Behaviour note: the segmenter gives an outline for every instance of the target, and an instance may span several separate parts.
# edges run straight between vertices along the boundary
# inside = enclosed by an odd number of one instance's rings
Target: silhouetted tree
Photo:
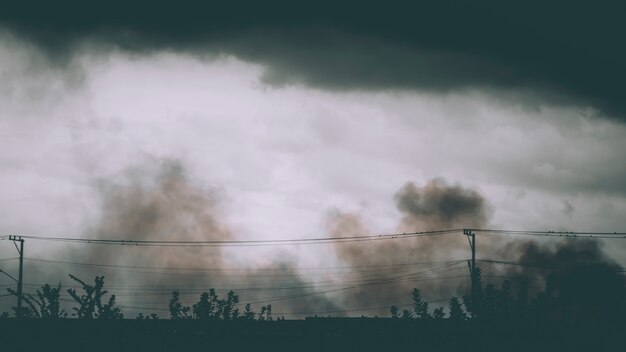
[[[390,311],[392,318],[399,318],[399,308],[397,306],[393,305],[392,305],[390,309]]]
[[[109,292],[103,289],[104,283],[104,276],[95,276],[95,285],[89,285],[84,282],[73,275],[69,275],[71,279],[81,284],[84,293],[80,296],[76,290],[71,288],[67,290],[70,295],[79,305],[79,307],[72,307],[76,313],[71,314],[76,316],[80,319],[123,319],[123,315],[119,309],[120,308],[115,307],[115,295],[111,295],[108,302],[103,305],[102,300],[103,296]]]
[[[96,318],[101,319],[123,319],[124,317],[121,311],[118,307],[115,307],[115,295],[111,295],[108,302],[105,304],[98,304],[98,310],[96,314]]]
[[[258,320],[263,321],[272,321],[272,308],[271,303],[270,305],[264,306],[261,307],[261,313],[259,313]]]
[[[191,308],[188,306],[183,306],[180,300],[180,293],[177,291],[173,291],[171,301],[170,299],[169,305],[170,319],[174,320],[183,319],[191,319]]]
[[[9,317],[9,313],[7,312],[2,312],[0,315],[0,319],[8,319]]]
[[[206,320],[213,318],[215,308],[210,296],[208,292],[203,292],[200,297],[200,299],[197,303],[193,305],[193,315],[195,319]]]
[[[26,306],[22,305],[20,314],[18,314],[18,307],[12,307],[13,310],[16,317],[19,316],[23,318],[29,319],[34,318],[41,318],[41,316],[33,302],[32,296],[22,294],[22,299]],[[17,292],[15,290],[8,288],[7,290],[11,295],[18,296]]]
[[[244,309],[244,313],[242,317],[243,319],[250,320],[254,320],[255,318],[256,313],[253,312],[251,308],[251,306],[249,303],[245,305]]]
[[[481,316],[484,304],[483,299],[484,293],[483,295],[481,272],[480,267],[476,267],[471,279],[472,281],[472,288],[469,295],[463,296],[463,303],[467,311],[472,318],[477,318]]]
[[[449,308],[450,312],[449,319],[451,320],[458,321],[462,321],[467,319],[467,317],[464,311],[458,298],[454,297],[450,299],[449,304]]]
[[[428,312],[428,303],[422,299],[420,289],[414,288],[412,292],[413,307],[416,318],[421,319],[427,319],[431,317]]]
[[[413,318],[413,314],[410,310],[406,309],[404,310],[403,311],[401,317],[403,319],[409,319]]]
[[[437,307],[433,312],[432,317],[435,319],[440,320],[438,319],[443,319],[445,315],[443,307]]]
[[[222,301],[221,308],[221,319],[227,320],[236,319],[239,315],[239,310],[234,308],[235,304],[239,303],[239,298],[233,291],[229,291],[226,301]]]
[[[152,313],[149,315],[144,315],[143,313],[139,313],[137,317],[135,318],[138,320],[158,320],[159,318],[158,314],[154,313]]]
[[[60,296],[61,285],[60,283],[55,289],[48,284],[43,285],[42,288],[36,291],[36,298],[29,294],[27,294],[22,296],[23,300],[27,305],[27,309],[22,316],[47,319],[55,319],[66,318],[67,314],[64,310],[60,308],[60,304],[59,300]],[[18,293],[11,289],[7,290],[16,297]]]

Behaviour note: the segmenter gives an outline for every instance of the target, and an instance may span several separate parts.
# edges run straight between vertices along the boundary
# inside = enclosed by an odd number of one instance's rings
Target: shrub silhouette
[[[239,298],[232,290],[227,293],[227,299],[221,302],[221,318],[225,320],[231,320],[239,318],[239,309],[235,309],[234,306],[239,303]]]
[[[80,319],[123,319],[123,315],[119,308],[115,307],[115,295],[111,295],[107,303],[102,303],[103,296],[109,292],[103,289],[104,283],[104,276],[95,276],[95,285],[90,285],[70,274],[69,277],[80,284],[84,293],[79,295],[75,289],[71,288],[67,290],[70,295],[79,305],[78,307],[73,307],[74,313],[71,315],[76,316]]]
[[[200,299],[192,308],[193,318],[204,320],[228,320],[237,319],[239,316],[239,310],[233,307],[239,302],[239,297],[232,291],[229,292],[226,299],[220,299],[216,293],[215,289],[210,289],[209,292],[203,292],[200,297]]]
[[[479,267],[475,267],[475,271],[471,278],[472,283],[472,287],[469,295],[463,296],[463,304],[466,310],[469,314],[471,318],[477,318],[481,316],[483,308],[483,294],[482,285],[481,270]]]
[[[422,299],[420,289],[414,288],[412,292],[413,308],[416,318],[421,319],[427,319],[431,318],[428,312],[428,303]]]
[[[450,299],[449,304],[449,319],[455,321],[463,321],[467,319],[467,317],[463,309],[460,300],[456,297],[454,297]]]
[[[187,306],[183,306],[180,302],[180,296],[179,291],[172,291],[172,297],[169,303],[169,307],[170,319],[174,320],[187,319],[191,319],[192,317],[191,312],[191,308]]]
[[[531,297],[527,280],[521,280],[515,294],[511,281],[505,280],[499,287],[490,283],[483,288],[480,270],[477,266],[472,282],[474,286],[467,296],[450,298],[447,309],[440,305],[429,314],[429,303],[424,300],[419,289],[415,288],[411,291],[412,309],[404,309],[401,313],[397,305],[390,306],[391,317],[395,319],[444,319],[448,313],[448,320],[459,322],[469,320],[491,322],[510,321],[514,320],[525,323],[549,321],[620,322],[626,320],[626,302],[623,298],[626,292],[623,274],[597,267],[555,272],[549,276],[543,289]],[[236,306],[240,303],[239,296],[230,290],[225,298],[220,298],[214,288],[201,293],[198,301],[191,306],[181,304],[179,291],[173,291],[169,304],[169,318],[173,320],[189,319],[206,320],[243,320],[272,321],[272,305],[262,306],[258,314],[253,311],[250,304],[245,304],[242,313]],[[104,276],[96,276],[93,284],[88,284],[72,275],[68,276],[80,285],[79,289],[70,288],[66,290],[77,305],[72,308],[72,316],[82,319],[123,319],[123,314],[116,305],[115,294],[105,298],[108,293],[104,288]],[[34,295],[23,294],[22,316],[26,318],[59,319],[69,317],[61,305],[61,284],[54,287],[45,283]],[[139,313],[136,320],[159,320],[159,315]],[[13,289],[7,289],[11,295],[18,295]],[[0,317],[7,318],[9,313],[3,313]],[[588,282],[592,282],[594,286],[590,288]]]
[[[60,306],[59,297],[60,299],[61,284],[59,283],[57,287],[53,288],[48,284],[43,285],[41,289],[37,289],[35,298],[33,295],[27,294],[22,295],[22,299],[26,303],[27,307],[23,307],[22,317],[31,318],[56,319],[67,318],[67,313]],[[17,296],[17,292],[11,289],[7,289],[10,294]],[[17,314],[17,307],[13,309]]]
[[[272,321],[272,305],[270,304],[271,305],[263,306],[261,308],[261,313],[259,313],[258,320],[261,321]]]
[[[404,310],[403,311],[401,317],[403,319],[409,319],[413,318],[413,314],[410,310],[406,309]]]
[[[211,290],[211,296],[208,292],[203,292],[200,297],[198,303],[194,304],[192,308],[193,316],[196,319],[204,320],[213,319],[217,317],[215,311],[217,310],[216,303],[216,298],[214,290]]]
[[[438,307],[433,311],[432,318],[437,319],[443,319],[445,315],[443,307]]]
[[[399,316],[399,308],[397,306],[393,305],[392,305],[390,309],[390,311],[392,318],[396,318],[396,320]]]
[[[249,303],[245,305],[244,312],[242,318],[246,320],[254,320],[256,315],[256,313],[251,309],[251,305]]]
[[[144,315],[143,313],[139,313],[136,318],[138,320],[158,320],[159,318],[158,314],[154,313],[152,313],[148,315]]]

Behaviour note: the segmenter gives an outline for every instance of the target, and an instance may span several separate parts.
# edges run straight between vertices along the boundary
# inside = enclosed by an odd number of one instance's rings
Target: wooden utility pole
[[[12,240],[19,254],[19,271],[17,291],[17,309],[16,314],[17,318],[22,318],[22,308],[23,286],[23,273],[24,245],[24,241],[23,237],[11,235],[8,240]],[[20,242],[19,248],[16,243],[16,242]]]
[[[470,229],[464,229],[463,231],[464,235],[468,236],[468,240],[471,250],[471,260],[468,261],[469,272],[470,272],[472,295],[475,291],[476,287],[476,257],[475,258],[476,250],[475,233]]]

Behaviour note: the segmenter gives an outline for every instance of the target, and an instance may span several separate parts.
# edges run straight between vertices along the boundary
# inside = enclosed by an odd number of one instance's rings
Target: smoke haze
[[[462,294],[467,287],[467,267],[464,261],[456,264],[447,262],[456,259],[466,259],[468,251],[466,239],[458,232],[453,234],[379,241],[368,243],[341,243],[336,245],[336,250],[340,260],[350,266],[365,266],[369,264],[388,265],[392,267],[373,275],[364,273],[358,278],[364,282],[380,282],[381,284],[368,285],[345,292],[345,301],[358,305],[365,306],[377,301],[407,302],[412,288],[419,287],[423,292],[427,300],[441,300],[456,295]],[[433,179],[421,187],[409,182],[402,187],[394,196],[397,208],[403,216],[396,230],[400,232],[412,232],[444,229],[479,228],[487,225],[489,211],[485,200],[477,191],[465,188],[460,185],[449,185],[444,179]],[[356,214],[336,212],[328,218],[328,227],[330,232],[339,236],[352,236],[369,232],[363,224],[362,219]],[[394,267],[392,266],[407,263],[421,263],[410,267]],[[441,277],[452,277],[445,280]]]

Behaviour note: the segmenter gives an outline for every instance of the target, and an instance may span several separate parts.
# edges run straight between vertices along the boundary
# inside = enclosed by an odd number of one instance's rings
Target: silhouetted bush
[[[421,319],[427,319],[432,318],[428,312],[428,303],[422,299],[420,289],[414,288],[412,292],[413,307],[416,318]]]
[[[123,315],[119,308],[115,307],[115,295],[111,295],[107,303],[102,303],[103,296],[109,292],[103,289],[104,283],[104,276],[96,276],[94,286],[87,284],[73,275],[69,275],[71,279],[81,284],[84,293],[79,295],[76,290],[71,288],[67,290],[70,295],[79,305],[78,307],[73,307],[74,313],[71,315],[76,316],[80,319],[123,319]]]
[[[393,305],[392,305],[390,309],[391,314],[392,318],[398,318],[399,316],[399,308],[397,306]]]
[[[244,313],[242,317],[242,318],[248,320],[254,320],[256,315],[256,314],[253,310],[252,312],[251,306],[250,304],[246,304],[244,309]]]
[[[457,297],[454,297],[450,299],[449,304],[449,319],[455,321],[463,321],[467,319],[467,316],[464,311],[462,307],[461,303]]]
[[[261,311],[258,316],[258,320],[261,321],[272,321],[272,305],[270,304],[271,305],[263,306],[261,307]]]
[[[174,320],[185,319],[191,319],[192,317],[191,312],[191,308],[187,306],[183,306],[180,302],[180,295],[178,291],[172,291],[172,297],[169,303],[170,319]]]

